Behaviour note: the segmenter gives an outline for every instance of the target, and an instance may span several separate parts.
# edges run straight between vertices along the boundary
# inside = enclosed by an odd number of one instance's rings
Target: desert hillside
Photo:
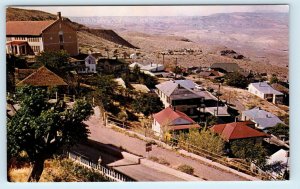
[[[255,12],[253,13],[236,13],[216,14],[208,16],[182,17],[88,17],[71,17],[70,19],[74,21],[78,21],[90,27],[97,28],[110,28],[115,30],[125,39],[135,46],[140,47],[141,52],[145,52],[144,61],[153,62],[158,61],[162,62],[162,59],[158,52],[169,50],[179,51],[185,48],[203,52],[190,55],[171,55],[165,56],[165,61],[174,62],[176,57],[179,64],[185,67],[192,66],[205,66],[210,65],[215,62],[235,62],[245,69],[272,74],[277,74],[283,78],[287,77],[288,73],[288,14],[284,13],[273,13]],[[242,55],[246,58],[238,60],[227,56],[220,56],[220,50],[233,50]],[[268,69],[272,66],[272,70]]]

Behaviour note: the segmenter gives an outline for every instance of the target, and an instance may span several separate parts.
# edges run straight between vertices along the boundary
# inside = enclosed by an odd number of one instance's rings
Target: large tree
[[[60,72],[60,71],[65,69],[68,65],[69,58],[70,56],[66,51],[62,50],[58,51],[56,51],[42,52],[40,56],[37,56],[37,62],[40,64],[44,65],[49,68],[53,70],[53,71]]]
[[[246,77],[241,74],[238,72],[231,72],[233,73],[229,73],[225,75],[225,80],[227,85],[236,87],[241,88],[246,88],[248,86],[249,82]]]
[[[275,126],[268,129],[268,132],[276,136],[284,135],[287,139],[288,141],[289,137],[289,126],[286,125],[281,123],[276,124]]]
[[[160,100],[156,95],[144,93],[145,94],[143,94],[135,99],[132,104],[132,106],[135,112],[139,113],[143,113],[146,116],[148,116],[154,113],[161,111],[163,108],[163,104]]]
[[[87,140],[89,131],[82,121],[87,119],[91,115],[92,111],[91,105],[84,101],[76,101],[72,108],[67,108],[63,103],[49,104],[46,100],[46,92],[42,89],[30,87],[24,87],[19,90],[17,97],[21,107],[13,117],[8,121],[7,130],[7,137],[8,161],[13,157],[17,157],[22,152],[26,152],[30,161],[34,164],[31,173],[28,178],[28,181],[39,181],[41,175],[44,167],[44,161],[49,158],[50,158],[63,147],[70,147],[79,142]]]
[[[196,148],[204,149],[213,153],[220,155],[224,154],[225,141],[219,136],[209,130],[210,129],[203,128],[203,129],[199,131],[198,129],[190,129],[189,133],[184,136],[185,135],[181,135],[180,137],[180,141],[185,142],[186,142]]]
[[[235,157],[245,159],[250,162],[253,162],[258,166],[262,168],[265,166],[266,162],[267,155],[266,151],[263,146],[259,143],[257,143],[251,138],[247,139],[235,140],[231,142],[230,143],[232,153]]]

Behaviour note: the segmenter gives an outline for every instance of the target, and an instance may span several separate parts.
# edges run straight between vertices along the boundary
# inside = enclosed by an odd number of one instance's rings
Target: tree
[[[287,137],[288,140],[289,138],[289,127],[286,125],[281,123],[277,123],[275,126],[268,129],[268,132],[276,136],[278,136],[283,135]]]
[[[233,72],[231,73],[227,73],[229,74],[225,75],[225,80],[227,84],[227,85],[236,87],[240,88],[244,88],[248,86],[249,82],[248,82],[247,78],[238,72]]]
[[[266,155],[267,157],[266,151],[263,146],[259,143],[255,143],[255,142],[252,138],[248,139],[235,140],[231,142],[230,143],[230,148],[232,153],[234,157],[245,159],[248,161],[255,163],[258,166],[262,168],[265,166],[266,162]]]
[[[279,82],[279,80],[275,74],[274,73],[270,79],[270,84],[277,83]]]
[[[159,98],[155,95],[149,94],[142,94],[142,95],[136,98],[132,104],[133,109],[138,113],[142,113],[146,116],[148,116],[152,114],[160,111],[163,109],[163,105]]]
[[[66,107],[59,103],[57,104],[49,104],[46,100],[46,92],[42,89],[30,87],[23,87],[18,92],[18,99],[20,102],[21,107],[13,117],[8,121],[7,132],[7,139],[8,159],[19,156],[20,152],[26,152],[30,161],[33,163],[33,167],[28,179],[28,181],[39,181],[41,175],[44,167],[44,161],[49,158],[50,158],[63,147],[71,147],[79,142],[87,140],[88,134],[88,130],[82,121],[87,119],[92,114],[92,106],[85,101],[78,100],[71,109],[66,109]]]
[[[64,50],[60,50],[60,51],[47,51],[42,52],[40,56],[37,56],[37,62],[47,67],[48,68],[58,72],[64,69],[68,66],[69,57],[70,57],[68,53]]]
[[[200,131],[197,129],[190,129],[188,134],[187,134],[184,138],[182,134],[180,137],[180,141],[184,141],[198,148],[204,149],[213,153],[220,155],[224,154],[225,141],[219,136],[209,130],[204,128],[205,129],[200,130]]]

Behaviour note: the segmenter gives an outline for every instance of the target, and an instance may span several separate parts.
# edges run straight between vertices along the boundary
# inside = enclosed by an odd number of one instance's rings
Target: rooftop
[[[248,85],[251,85],[259,91],[265,94],[273,94],[278,95],[282,95],[284,94],[272,88],[268,83],[264,82],[258,82],[256,83],[252,83]]]
[[[47,21],[10,21],[6,22],[6,35],[29,35],[38,36],[42,34],[43,30],[44,30],[55,22],[55,20],[49,20]]]
[[[243,116],[247,116],[248,117],[258,125],[257,127],[260,129],[266,129],[266,128],[275,126],[278,123],[280,123],[284,124],[278,117],[271,113],[264,110],[262,110],[259,108],[252,108],[254,109],[247,110],[242,112]]]
[[[241,70],[241,68],[235,63],[215,63],[211,65],[211,68],[216,68],[214,69],[219,68],[225,70],[227,72],[236,72]]]
[[[253,138],[258,137],[268,137],[268,135],[264,133],[249,127],[250,124],[251,126],[251,122],[247,121],[248,122],[233,122],[231,123],[214,125],[214,126],[210,128],[212,131],[220,135],[223,139],[227,141],[237,139]]]
[[[68,84],[60,77],[48,69],[44,66],[41,67],[27,77],[18,83],[16,86],[32,85],[33,86],[63,86]]]
[[[162,125],[165,124],[169,125],[170,123],[179,118],[183,119],[191,124],[195,124],[195,121],[194,121],[184,113],[177,110],[174,111],[172,108],[168,107],[163,110],[153,115],[154,119],[160,124]]]
[[[186,89],[191,91],[197,95],[192,89],[194,89],[196,85],[193,81],[189,80],[169,80],[171,81],[167,81],[160,84],[156,85],[156,88],[160,90],[165,94],[168,96],[170,96],[179,85]]]

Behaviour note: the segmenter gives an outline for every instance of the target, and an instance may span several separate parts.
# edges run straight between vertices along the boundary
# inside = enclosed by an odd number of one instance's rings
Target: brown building
[[[71,27],[67,20],[64,20],[61,16],[60,12],[58,12],[57,20],[39,21],[10,21],[6,22],[6,54],[25,55],[31,55],[38,54],[44,51],[52,51],[65,50],[72,56],[78,54],[78,46],[77,33],[75,29]]]

